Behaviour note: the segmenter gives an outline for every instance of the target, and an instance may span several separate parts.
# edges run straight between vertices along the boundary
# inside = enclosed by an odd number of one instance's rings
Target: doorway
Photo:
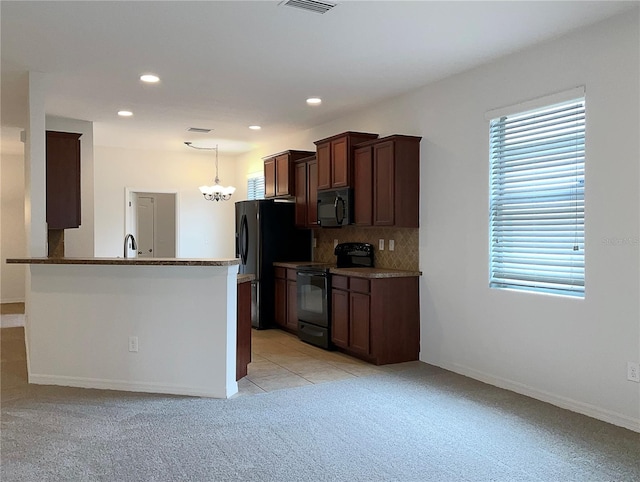
[[[137,242],[137,257],[146,258],[175,258],[177,254],[177,215],[178,211],[177,202],[177,192],[152,192],[127,189],[126,220],[127,232],[133,234]]]

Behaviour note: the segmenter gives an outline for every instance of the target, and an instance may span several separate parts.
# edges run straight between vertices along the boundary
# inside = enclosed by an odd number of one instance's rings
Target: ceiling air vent
[[[188,132],[207,133],[211,132],[213,130],[211,129],[203,128],[191,127],[187,129]]]
[[[285,0],[279,3],[280,6],[288,6],[303,9],[312,12],[316,13],[323,14],[333,8],[338,4],[335,3],[312,0]]]

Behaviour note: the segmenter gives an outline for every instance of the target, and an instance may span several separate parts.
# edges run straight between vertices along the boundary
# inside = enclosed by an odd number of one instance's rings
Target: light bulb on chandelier
[[[216,170],[216,174],[213,186],[208,186],[204,185],[199,187],[200,192],[201,192],[206,200],[213,201],[229,200],[235,191],[236,188],[232,186],[225,187],[221,185],[218,175],[218,146],[210,148],[206,147],[199,147],[195,146],[190,142],[185,142],[185,145],[192,148],[202,150],[215,150],[216,154],[215,164]]]

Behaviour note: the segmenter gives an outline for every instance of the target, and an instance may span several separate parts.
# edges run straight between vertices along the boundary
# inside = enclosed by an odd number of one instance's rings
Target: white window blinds
[[[247,191],[247,199],[249,200],[264,199],[265,187],[265,183],[264,176],[256,176],[248,178]]]
[[[490,287],[507,288],[584,297],[585,266],[584,257],[584,178],[585,156],[585,103],[583,98],[517,114],[491,119],[490,128],[491,196],[490,203]]]

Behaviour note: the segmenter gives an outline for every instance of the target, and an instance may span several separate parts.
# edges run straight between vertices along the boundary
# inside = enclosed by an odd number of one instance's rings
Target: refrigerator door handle
[[[240,247],[241,245],[241,258],[242,264],[246,264],[247,260],[249,239],[248,226],[246,215],[243,215],[241,222],[241,238],[242,236]]]

